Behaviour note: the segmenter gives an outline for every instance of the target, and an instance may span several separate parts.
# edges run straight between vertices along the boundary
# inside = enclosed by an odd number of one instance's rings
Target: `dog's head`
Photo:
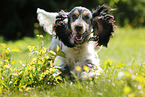
[[[50,23],[55,25],[53,27],[57,37],[67,46],[69,47],[73,47],[79,44],[82,44],[86,42],[91,41],[98,42],[95,44],[100,45],[108,46],[107,45],[109,40],[112,35],[113,30],[114,26],[114,20],[113,16],[109,15],[109,14],[113,9],[105,5],[101,5],[103,6],[98,6],[96,10],[92,12],[88,9],[84,7],[77,7],[73,8],[70,12],[64,12],[63,10],[58,13],[54,15],[54,13],[50,15],[50,13],[45,14],[50,18],[48,19],[49,18],[44,19],[50,21],[47,21],[48,23],[53,20],[54,21]],[[46,24],[46,21],[45,22],[41,25],[45,27],[43,28],[48,28],[48,25],[44,25]],[[39,19],[42,17],[39,17],[40,12],[38,12],[38,19],[40,22],[40,24],[42,20]],[[51,16],[54,19],[50,19]],[[52,28],[52,25],[51,26]],[[91,34],[93,35],[90,35]]]
[[[92,25],[91,27],[92,23],[92,12],[86,8],[82,7],[75,7],[75,8],[71,10],[71,11],[68,15],[68,25],[72,32],[72,37],[75,43],[77,44],[81,44],[88,40],[88,37],[91,33]]]

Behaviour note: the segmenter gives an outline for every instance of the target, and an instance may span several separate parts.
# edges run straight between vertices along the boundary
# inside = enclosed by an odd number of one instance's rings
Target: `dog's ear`
[[[37,16],[40,26],[43,26],[44,30],[50,34],[52,35],[53,33],[54,35],[53,30],[53,26],[55,22],[56,18],[57,15],[58,17],[58,13],[48,12],[45,11],[45,10],[38,8],[37,10],[38,18]]]
[[[71,29],[69,27],[70,24],[69,23],[68,13],[63,11],[64,10],[60,11],[58,16],[56,18],[55,24],[53,28],[56,34],[56,38],[57,36],[61,42],[62,41],[64,45],[66,45],[68,47],[74,47],[75,45],[75,44],[71,37],[71,33],[72,33]]]
[[[116,9],[113,9],[105,5],[101,5],[103,6],[98,6],[97,8],[93,13],[93,19],[92,23],[94,32],[94,36],[97,37],[98,45],[102,45],[107,47],[107,45],[111,36],[112,36],[112,32],[114,32],[114,30],[113,30],[115,26],[114,24],[115,20],[114,22],[114,17],[108,13],[110,13],[112,11]]]

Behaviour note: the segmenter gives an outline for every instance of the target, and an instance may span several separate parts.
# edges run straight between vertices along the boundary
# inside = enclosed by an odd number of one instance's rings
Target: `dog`
[[[45,31],[54,36],[50,45],[49,50],[53,50],[55,53],[57,45],[61,48],[65,55],[65,57],[61,57],[61,61],[60,66],[62,70],[62,77],[68,76],[73,79],[74,73],[78,78],[82,79],[91,77],[95,77],[101,73],[98,72],[103,71],[101,68],[99,63],[100,61],[98,57],[97,52],[100,51],[101,47],[103,46],[107,47],[107,45],[110,39],[113,35],[114,29],[115,28],[114,21],[115,23],[114,18],[110,13],[115,10],[105,5],[100,5],[102,6],[98,6],[95,10],[91,11],[88,9],[84,7],[78,6],[79,7],[74,7],[70,12],[66,12],[62,10],[59,12],[47,12],[39,8],[37,10],[39,24],[43,27]],[[75,68],[77,67],[81,68],[78,70]],[[87,69],[84,68],[87,67]]]

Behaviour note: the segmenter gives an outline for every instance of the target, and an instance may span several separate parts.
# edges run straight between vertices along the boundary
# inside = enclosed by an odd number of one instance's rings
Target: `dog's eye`
[[[75,20],[77,19],[77,17],[74,13],[74,15],[72,15],[72,19]]]
[[[83,17],[84,20],[88,20],[89,18],[89,16],[87,15]]]

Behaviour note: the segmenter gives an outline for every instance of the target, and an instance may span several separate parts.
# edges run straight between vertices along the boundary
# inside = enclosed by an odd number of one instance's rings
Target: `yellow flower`
[[[57,45],[56,51],[58,52],[60,49],[61,48]]]
[[[96,65],[95,68],[96,71],[98,69]]]
[[[43,35],[40,35],[40,38],[44,38]]]
[[[36,47],[34,46],[28,46],[29,51],[32,51],[36,49]]]
[[[88,66],[84,66],[83,69],[87,72],[89,72],[89,67]]]
[[[11,53],[10,52],[9,48],[7,48],[5,52],[7,54]]]
[[[12,64],[14,65],[16,62],[15,60],[12,60],[11,63]]]
[[[39,38],[44,38],[43,35],[35,35]]]
[[[16,52],[20,52],[22,51],[18,48],[16,47],[10,50]]]
[[[38,64],[41,64],[41,62],[42,61],[38,60]]]
[[[123,90],[124,94],[126,95],[130,93],[131,92],[131,88],[129,86],[125,86]]]
[[[87,75],[83,75],[83,79],[87,79],[89,77]]]
[[[83,69],[79,66],[77,66],[75,67],[76,71],[81,71]]]
[[[25,91],[26,90],[27,91],[31,89],[31,87],[26,87]]]
[[[20,76],[16,73],[13,73],[13,76]]]
[[[44,50],[40,50],[41,53],[45,53],[45,51]]]
[[[0,45],[4,47],[4,48],[8,48],[8,46],[6,44],[2,43],[0,43]]]
[[[24,63],[20,60],[18,60],[20,64],[22,64]]]
[[[29,53],[29,57],[30,56],[33,54]]]
[[[1,62],[0,60],[0,64],[3,64],[2,60]]]
[[[6,68],[10,68],[12,66],[8,65],[3,66]]]
[[[41,35],[36,35],[38,37]]]
[[[51,60],[49,61],[47,62],[49,62],[51,67],[53,66],[53,61]]]

